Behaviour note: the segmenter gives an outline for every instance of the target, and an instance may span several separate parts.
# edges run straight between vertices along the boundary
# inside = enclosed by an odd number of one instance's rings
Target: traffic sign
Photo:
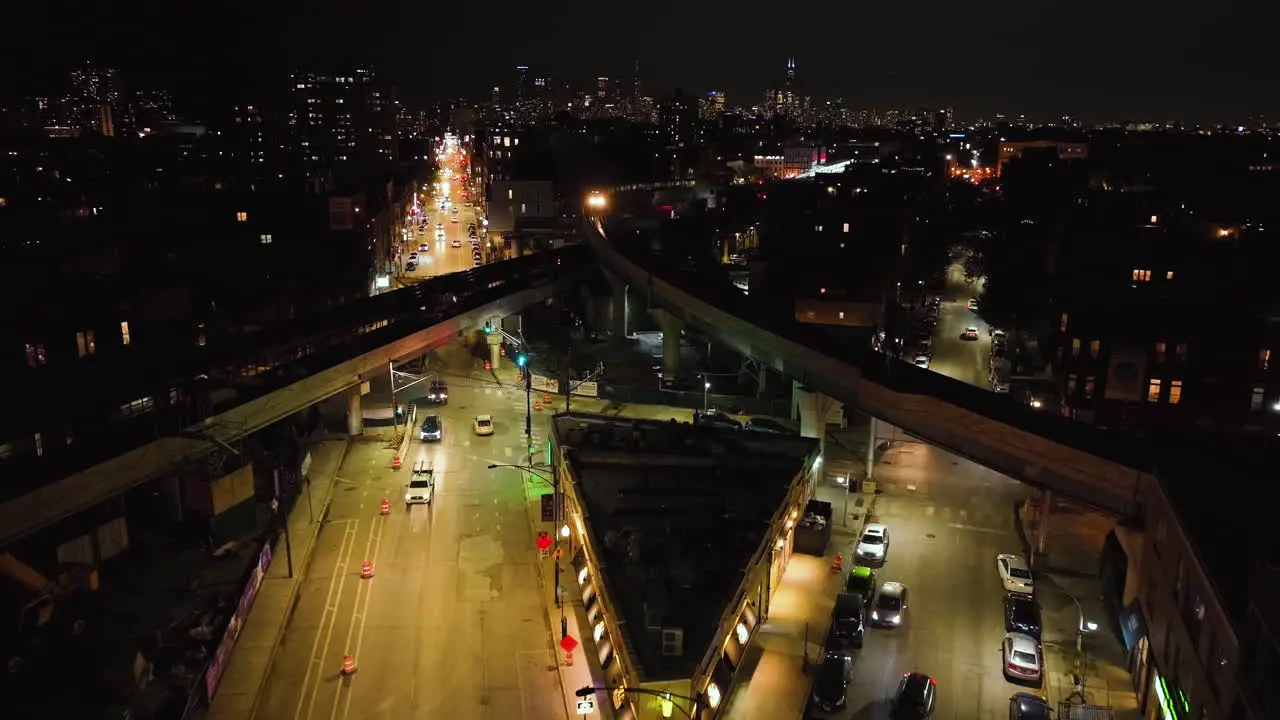
[[[565,635],[560,642],[560,647],[567,653],[571,653],[580,645],[572,635]]]
[[[535,545],[540,550],[547,551],[553,544],[554,542],[547,532],[539,532],[535,541]]]
[[[594,697],[587,697],[577,701],[576,706],[578,715],[587,715],[593,713],[595,709]]]

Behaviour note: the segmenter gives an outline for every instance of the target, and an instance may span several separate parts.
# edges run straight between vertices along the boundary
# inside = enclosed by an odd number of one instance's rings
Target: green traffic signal
[[[527,357],[524,353],[517,356],[517,365],[522,368],[526,366],[527,362]]]

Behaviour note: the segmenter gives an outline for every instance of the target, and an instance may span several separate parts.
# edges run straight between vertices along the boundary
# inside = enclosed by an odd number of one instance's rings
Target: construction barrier
[[[537,400],[534,401],[533,409],[536,411],[541,411],[542,409],[542,402]]]
[[[345,675],[351,675],[357,672],[356,664],[352,655],[344,655],[343,659],[342,672]]]
[[[842,557],[839,553],[833,558],[832,569],[832,573],[840,573],[842,570]]]
[[[390,505],[388,499],[382,499],[380,505],[380,514],[384,516],[390,514]]]
[[[361,579],[370,579],[374,577],[374,572],[373,563],[370,561],[363,561],[361,565]]]
[[[401,457],[398,455],[394,455],[392,463],[392,467],[397,470],[401,468]]]

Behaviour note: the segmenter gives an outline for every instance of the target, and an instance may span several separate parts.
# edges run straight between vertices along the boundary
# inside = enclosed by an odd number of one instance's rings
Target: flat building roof
[[[672,421],[631,419],[583,413],[558,414],[552,425],[556,444],[565,450],[585,514],[584,525],[594,549],[628,649],[645,682],[690,678],[718,631],[721,618],[739,590],[755,554],[769,539],[770,523],[817,454],[817,440],[742,430],[703,427]],[[663,641],[663,630],[682,630],[681,647]]]

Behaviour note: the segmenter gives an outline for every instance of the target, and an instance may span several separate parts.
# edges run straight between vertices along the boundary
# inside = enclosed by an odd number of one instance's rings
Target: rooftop
[[[599,560],[628,648],[644,681],[689,678],[714,638],[722,615],[743,582],[745,569],[766,540],[769,523],[782,506],[795,481],[817,451],[817,440],[728,429],[698,427],[685,423],[626,419],[605,415],[573,413],[556,416],[553,429],[559,445],[565,447],[586,513],[587,532],[601,556]],[[662,629],[682,629],[683,642],[679,652],[664,646]]]

